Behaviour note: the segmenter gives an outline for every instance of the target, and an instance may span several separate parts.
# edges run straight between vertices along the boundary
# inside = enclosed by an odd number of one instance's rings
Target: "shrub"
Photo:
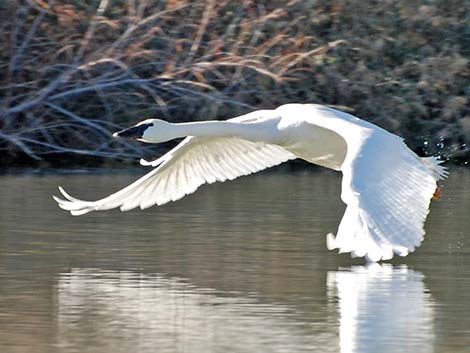
[[[57,166],[62,159],[53,157],[73,153],[67,163],[73,164],[84,160],[100,163],[110,158],[139,157],[147,147],[110,139],[110,132],[150,116],[159,116],[172,121],[227,118],[258,108],[271,108],[289,102],[314,102],[338,106],[403,136],[411,147],[424,153],[440,153],[467,161],[469,137],[468,129],[470,88],[468,15],[465,11],[464,0],[423,2],[419,1],[266,1],[201,1],[179,0],[157,1],[30,1],[0,1],[1,32],[0,73],[1,108],[0,113],[0,146],[4,151],[3,165],[40,159]]]

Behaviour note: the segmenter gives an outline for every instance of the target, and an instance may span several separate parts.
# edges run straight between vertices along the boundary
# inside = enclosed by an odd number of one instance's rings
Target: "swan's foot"
[[[440,200],[440,199],[442,195],[442,190],[440,186],[437,186],[434,194],[432,198],[432,200]]]

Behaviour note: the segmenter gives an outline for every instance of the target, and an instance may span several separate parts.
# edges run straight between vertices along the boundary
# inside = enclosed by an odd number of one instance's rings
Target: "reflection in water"
[[[327,278],[328,293],[331,301],[338,302],[338,308],[340,316],[340,347],[342,353],[359,352],[363,353],[372,352],[401,352],[428,353],[433,351],[434,336],[433,323],[434,312],[431,297],[423,283],[424,276],[419,272],[408,269],[405,265],[398,267],[394,267],[389,264],[376,264],[369,266],[353,266],[350,271],[329,271]]]
[[[252,296],[248,297],[232,292],[218,292],[212,289],[197,287],[180,278],[166,278],[160,275],[146,275],[129,271],[109,271],[98,269],[75,269],[68,273],[61,273],[58,284],[58,343],[60,347],[94,347],[89,352],[102,352],[105,348],[114,352],[131,352],[137,347],[139,352],[155,351],[157,347],[159,352],[246,352],[248,347],[250,352],[314,351],[337,339],[335,329],[314,336],[302,331],[300,322],[294,320],[292,310],[282,305],[262,303]],[[336,351],[335,347],[327,348],[321,351]]]

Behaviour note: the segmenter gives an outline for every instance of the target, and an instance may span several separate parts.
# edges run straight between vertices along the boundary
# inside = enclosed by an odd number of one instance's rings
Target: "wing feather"
[[[74,198],[69,195],[61,187],[60,190],[65,199],[54,197],[61,208],[69,211],[74,215],[81,215],[96,210],[104,210],[119,207],[123,212],[138,207],[143,209],[156,205],[162,205],[171,201],[175,201],[193,192],[204,183],[212,183],[219,181],[232,180],[240,176],[250,174],[295,158],[295,155],[277,146],[261,143],[257,143],[233,137],[217,137],[213,138],[205,137],[188,137],[172,150],[162,157],[152,162],[143,162],[143,164],[157,165],[155,169],[125,188],[109,196],[97,201],[85,201]]]
[[[437,181],[445,176],[446,172],[436,159],[424,159],[419,157],[406,146],[402,139],[380,128],[349,115],[329,108],[321,108],[312,122],[324,128],[328,128],[342,136],[346,142],[348,151],[341,168],[343,174],[341,198],[348,205],[340,223],[336,237],[332,234],[327,235],[327,245],[329,249],[337,249],[341,252],[350,252],[354,256],[365,256],[369,261],[390,260],[395,254],[405,256],[419,246],[424,237],[424,222],[429,211],[429,205],[437,186]]]

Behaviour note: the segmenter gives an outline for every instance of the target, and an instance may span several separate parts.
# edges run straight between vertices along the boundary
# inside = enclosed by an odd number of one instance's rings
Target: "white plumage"
[[[119,207],[123,211],[139,207],[143,209],[177,200],[193,192],[202,184],[235,179],[293,159],[298,158],[336,170],[341,170],[343,174],[341,199],[348,205],[336,235],[327,234],[327,245],[329,249],[335,249],[375,261],[391,259],[395,253],[404,257],[422,242],[424,234],[423,225],[428,212],[430,201],[436,190],[436,182],[447,174],[435,157],[420,158],[408,148],[400,138],[374,125],[351,115],[325,106],[309,104],[286,104],[274,110],[260,110],[229,120],[174,124],[157,119],[149,119],[114,135],[133,137],[145,142],[157,143],[180,137],[189,136],[173,149],[153,162],[141,161],[143,165],[152,165],[155,169],[125,188],[99,201],[83,201],[72,197],[59,187],[66,200],[54,197],[60,207],[76,215]]]

